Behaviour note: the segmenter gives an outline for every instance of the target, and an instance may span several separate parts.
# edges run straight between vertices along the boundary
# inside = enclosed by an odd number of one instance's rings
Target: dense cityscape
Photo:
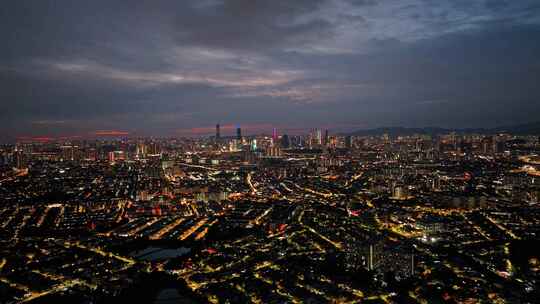
[[[286,135],[273,128],[267,135],[243,135],[239,126],[234,134],[223,134],[217,124],[215,136],[196,138],[115,138],[71,141],[27,140],[0,147],[0,224],[0,297],[3,303],[98,303],[133,300],[158,303],[435,303],[533,303],[539,298],[540,257],[533,248],[539,244],[540,220],[540,137],[533,136],[458,134],[392,136],[388,134],[369,136],[340,135],[316,128],[304,135]]]
[[[212,303],[221,304],[349,303],[384,304],[540,304],[540,30],[540,0],[4,0],[0,6],[0,304]]]

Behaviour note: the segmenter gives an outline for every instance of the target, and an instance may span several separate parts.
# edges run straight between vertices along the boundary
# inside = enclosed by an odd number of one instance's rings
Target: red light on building
[[[111,151],[111,152],[108,153],[108,159],[109,163],[114,163],[115,161],[115,153]]]
[[[206,251],[207,253],[212,254],[216,254],[217,252],[217,250],[213,248],[207,248]]]
[[[160,207],[159,206],[155,206],[152,210],[152,214],[156,216],[160,216],[162,215],[162,211]]]

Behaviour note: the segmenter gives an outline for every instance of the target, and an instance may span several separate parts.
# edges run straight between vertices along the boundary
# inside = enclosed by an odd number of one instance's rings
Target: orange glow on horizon
[[[29,136],[24,136],[22,137],[17,137],[17,140],[20,141],[27,141],[42,142],[46,142],[53,141],[54,139],[53,137],[39,136],[35,137]]]
[[[99,130],[94,132],[91,134],[98,136],[125,136],[129,135],[129,132],[116,130]]]

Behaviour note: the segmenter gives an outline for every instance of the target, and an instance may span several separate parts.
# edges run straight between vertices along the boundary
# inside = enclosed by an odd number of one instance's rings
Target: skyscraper
[[[288,135],[286,134],[284,134],[281,139],[281,144],[282,148],[285,148],[286,149],[290,147],[290,140]]]
[[[220,124],[217,124],[216,127],[216,133],[215,138],[216,136],[216,141],[219,141],[220,139]]]
[[[324,143],[322,143],[326,146],[330,145],[329,144],[329,130],[327,129],[325,130]]]
[[[257,141],[258,140],[254,139],[251,141],[251,145],[250,146],[252,151],[256,151],[257,149]]]
[[[140,159],[142,159],[146,158],[147,152],[147,148],[145,144],[146,143],[141,142],[137,144],[136,149],[136,157]]]
[[[320,129],[316,129],[315,132],[315,137],[317,146],[318,145],[322,145],[322,133]]]
[[[351,149],[353,145],[353,137],[349,135],[345,139],[345,145],[347,149]]]
[[[115,161],[115,153],[114,151],[110,151],[109,153],[108,151],[108,160],[110,164],[113,164]]]
[[[21,170],[26,168],[27,166],[26,157],[23,151],[21,150],[16,150],[15,153],[15,165],[17,169]]]
[[[240,126],[237,126],[237,131],[236,129],[237,136],[237,140],[240,141],[242,140],[242,134]]]

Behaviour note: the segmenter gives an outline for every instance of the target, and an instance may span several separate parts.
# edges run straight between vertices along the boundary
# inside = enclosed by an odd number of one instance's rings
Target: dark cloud
[[[227,0],[197,8],[190,8],[182,12],[176,19],[176,28],[180,42],[205,46],[238,49],[252,49],[267,48],[276,45],[287,45],[291,43],[300,44],[329,35],[332,29],[332,24],[319,16],[305,16],[318,11],[326,0],[301,0],[297,1],[277,0],[273,1],[257,0]],[[299,20],[300,17],[306,17],[305,20]]]
[[[6,3],[0,11],[2,47],[0,51],[0,135],[40,135],[91,132],[97,130],[125,130],[141,134],[168,135],[191,128],[212,125],[216,122],[257,126],[288,125],[292,128],[307,128],[317,126],[375,126],[390,125],[490,126],[536,120],[540,109],[540,90],[537,85],[540,73],[540,5],[535,1],[467,1],[455,0],[439,1],[423,0],[389,1],[311,0],[292,1],[278,0],[119,1],[21,1]]]

